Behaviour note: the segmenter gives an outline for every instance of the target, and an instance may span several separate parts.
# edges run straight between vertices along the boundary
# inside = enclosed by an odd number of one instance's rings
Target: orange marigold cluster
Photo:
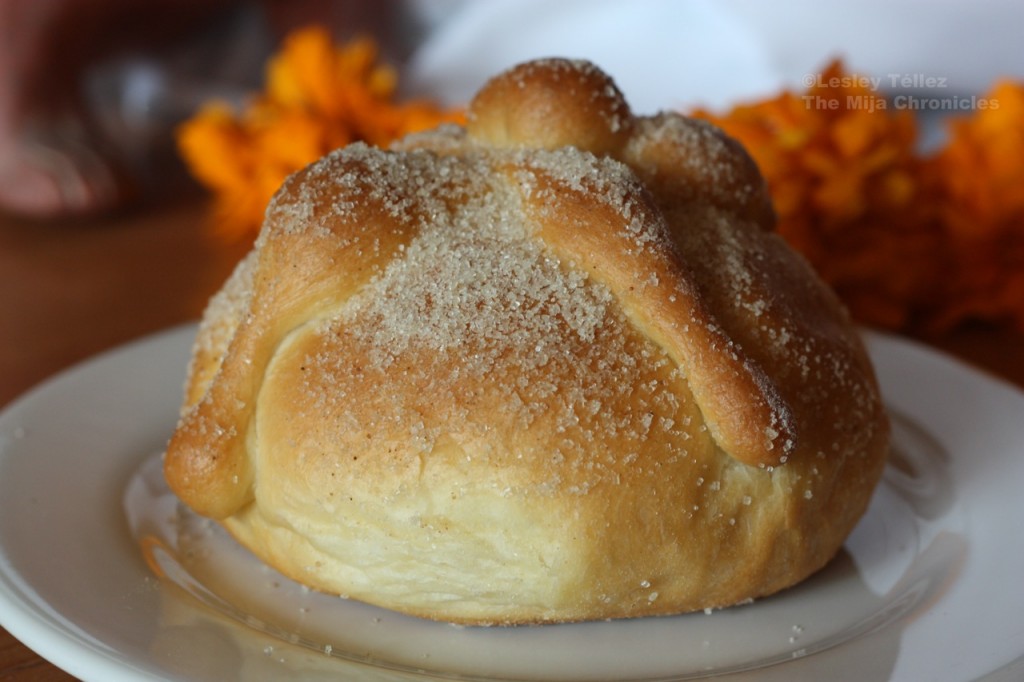
[[[1024,329],[1024,86],[1003,82],[980,100],[985,106],[950,120],[947,140],[936,153],[922,153],[915,111],[885,98],[867,79],[848,72],[835,60],[804,93],[784,92],[775,97],[737,107],[719,116],[702,110],[693,114],[710,119],[746,146],[764,174],[776,207],[779,233],[804,255],[846,303],[857,320],[873,326],[919,332],[940,332],[967,321],[982,321]]]
[[[461,112],[444,110],[429,101],[394,102],[398,77],[393,68],[378,63],[377,46],[367,37],[339,46],[323,27],[310,27],[291,33],[267,65],[265,90],[239,112],[225,103],[209,103],[177,130],[178,148],[192,175],[214,193],[214,230],[227,239],[251,238],[259,228],[268,201],[287,176],[334,149],[360,140],[380,147],[405,134],[431,128],[445,121],[462,121]]]
[[[983,98],[994,107],[979,110],[972,116],[950,121],[948,142],[930,161],[943,240],[948,254],[949,268],[945,275],[943,304],[935,312],[933,324],[946,329],[965,319],[980,319],[1007,323],[1024,332],[1024,85],[1002,81]]]

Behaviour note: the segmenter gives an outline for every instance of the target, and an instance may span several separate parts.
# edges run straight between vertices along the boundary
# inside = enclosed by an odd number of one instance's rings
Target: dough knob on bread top
[[[589,63],[560,60],[548,60],[538,63],[527,63],[491,79],[474,98],[468,112],[467,131],[472,138],[493,147],[522,147],[551,150],[569,146],[598,155],[618,156],[630,136],[634,119],[622,94],[609,76]]]
[[[187,505],[217,520],[263,560],[306,585],[416,615],[463,623],[534,623],[665,614],[729,605],[784,589],[828,562],[865,509],[885,460],[888,430],[872,369],[855,329],[833,294],[774,233],[770,202],[758,169],[739,145],[708,124],[673,114],[635,116],[610,78],[590,63],[553,59],[524,64],[492,79],[470,104],[467,127],[449,126],[401,140],[386,151],[358,144],[336,151],[288,179],[272,202],[254,249],[210,304],[197,336],[180,423],[169,445],[164,466],[168,482]]]

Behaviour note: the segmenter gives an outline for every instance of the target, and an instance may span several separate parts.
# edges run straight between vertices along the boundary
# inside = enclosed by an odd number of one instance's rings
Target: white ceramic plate
[[[677,680],[715,674],[726,680],[850,679],[855,680],[1016,680],[1024,677],[1024,413],[1023,393],[922,347],[886,336],[870,335],[869,343],[895,423],[895,455],[870,509],[837,559],[819,574],[792,590],[742,607],[670,618],[511,629],[461,628],[422,621],[307,591],[264,567],[213,526],[182,509],[164,488],[156,457],[174,426],[193,327],[183,327],[119,348],[68,371],[31,392],[0,415],[0,623],[47,659],[85,680],[210,680],[345,679],[393,681],[419,678],[549,680]]]

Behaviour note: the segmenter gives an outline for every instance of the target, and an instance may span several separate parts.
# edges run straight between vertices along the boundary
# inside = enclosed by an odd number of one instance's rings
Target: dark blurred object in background
[[[237,103],[261,85],[264,62],[283,33],[310,22],[326,25],[340,36],[372,33],[388,60],[404,59],[418,31],[413,13],[402,11],[406,3],[390,1],[369,3],[349,0],[0,0],[0,211],[37,219],[104,213],[167,191],[184,189],[189,182],[174,151],[172,130],[202,103],[215,98]]]

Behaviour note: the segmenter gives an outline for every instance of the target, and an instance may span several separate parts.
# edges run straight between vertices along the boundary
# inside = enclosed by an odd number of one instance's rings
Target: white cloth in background
[[[818,0],[526,0],[424,0],[439,18],[412,57],[405,74],[414,93],[430,95],[449,105],[464,104],[489,77],[521,61],[550,55],[589,59],[611,74],[638,113],[706,106],[715,109],[777,92],[782,87],[800,88],[832,58],[842,56],[851,70],[881,77],[883,87],[891,85],[894,75],[938,79],[949,94],[982,93],[998,76],[1024,77],[1024,53],[1019,30],[1024,24],[1024,4],[1014,0],[865,0],[854,2]]]

